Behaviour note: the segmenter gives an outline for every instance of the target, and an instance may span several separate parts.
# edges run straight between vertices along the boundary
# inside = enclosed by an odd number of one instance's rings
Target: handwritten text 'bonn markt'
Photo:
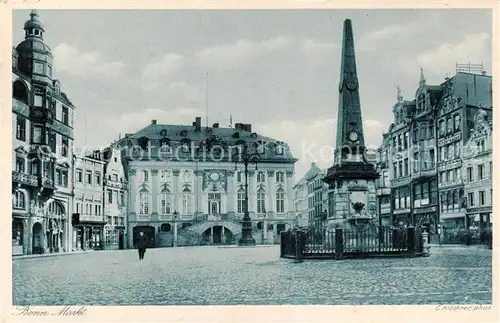
[[[66,306],[59,310],[51,310],[53,311],[45,310],[37,310],[33,309],[28,306],[24,306],[22,307],[16,307],[17,312],[16,315],[23,316],[82,316],[86,315],[87,311],[86,307],[82,306],[78,308],[73,308],[69,306]]]

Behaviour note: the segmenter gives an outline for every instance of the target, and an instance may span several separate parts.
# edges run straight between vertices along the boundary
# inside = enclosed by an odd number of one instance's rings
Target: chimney
[[[213,128],[219,128],[219,123],[214,123],[213,126]]]
[[[157,120],[155,119],[154,118],[151,122],[151,124],[156,125],[157,124]]]
[[[241,129],[245,131],[252,132],[252,129],[251,131],[252,127],[251,124],[242,124]]]
[[[196,117],[195,120],[195,131],[201,131],[201,117]]]

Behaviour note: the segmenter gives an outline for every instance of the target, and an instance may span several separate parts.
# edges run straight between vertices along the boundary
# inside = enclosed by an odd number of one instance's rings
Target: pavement
[[[144,261],[139,261],[137,250],[119,250],[26,259],[13,259],[13,305],[251,305],[313,305],[456,304],[492,304],[492,251],[487,249],[465,247],[461,248],[432,248],[430,257],[404,258],[333,260],[313,260],[296,263],[291,260],[279,258],[279,246],[258,246],[251,248],[198,247],[147,249]]]

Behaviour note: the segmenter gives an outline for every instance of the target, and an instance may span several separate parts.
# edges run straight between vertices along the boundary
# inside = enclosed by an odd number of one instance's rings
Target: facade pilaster
[[[293,215],[294,211],[294,202],[293,185],[294,187],[293,178],[293,172],[291,171],[287,171],[286,174],[286,182],[287,200],[287,204],[285,210],[287,210],[289,214],[289,215]]]
[[[158,202],[159,188],[158,169],[151,169],[152,181],[152,187],[151,192],[152,190],[152,205],[151,212],[153,217],[159,216],[158,215]]]
[[[195,214],[196,215],[204,212],[202,210],[202,205],[203,187],[202,189],[203,181],[203,170],[197,170],[194,172],[195,176],[195,183],[196,187],[195,194],[195,203],[196,203],[194,212]]]
[[[174,194],[173,205],[174,211],[177,211],[180,215],[181,211],[181,202],[182,204],[181,198],[180,177],[179,179],[180,174],[180,170],[176,169],[174,170],[173,171],[173,190]]]
[[[231,213],[234,214],[235,212],[235,203],[236,197],[234,181],[235,181],[234,176],[235,172],[232,170],[230,170],[226,172],[227,176],[227,213]]]
[[[248,209],[251,218],[256,217],[256,190],[255,188],[256,184],[256,180],[255,171],[253,170],[249,170],[248,173],[248,185],[249,183],[248,190],[248,198],[249,196],[248,204],[249,202]]]
[[[268,170],[267,174],[268,180],[268,202],[266,206],[266,210],[272,214],[275,214],[276,210],[275,193],[276,189],[275,180],[275,171],[273,170]]]

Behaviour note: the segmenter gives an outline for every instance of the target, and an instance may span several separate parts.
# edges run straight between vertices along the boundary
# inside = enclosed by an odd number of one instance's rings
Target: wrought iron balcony
[[[38,180],[36,176],[20,172],[14,171],[12,171],[12,180],[14,183],[18,183],[22,185],[37,187],[38,185]]]

